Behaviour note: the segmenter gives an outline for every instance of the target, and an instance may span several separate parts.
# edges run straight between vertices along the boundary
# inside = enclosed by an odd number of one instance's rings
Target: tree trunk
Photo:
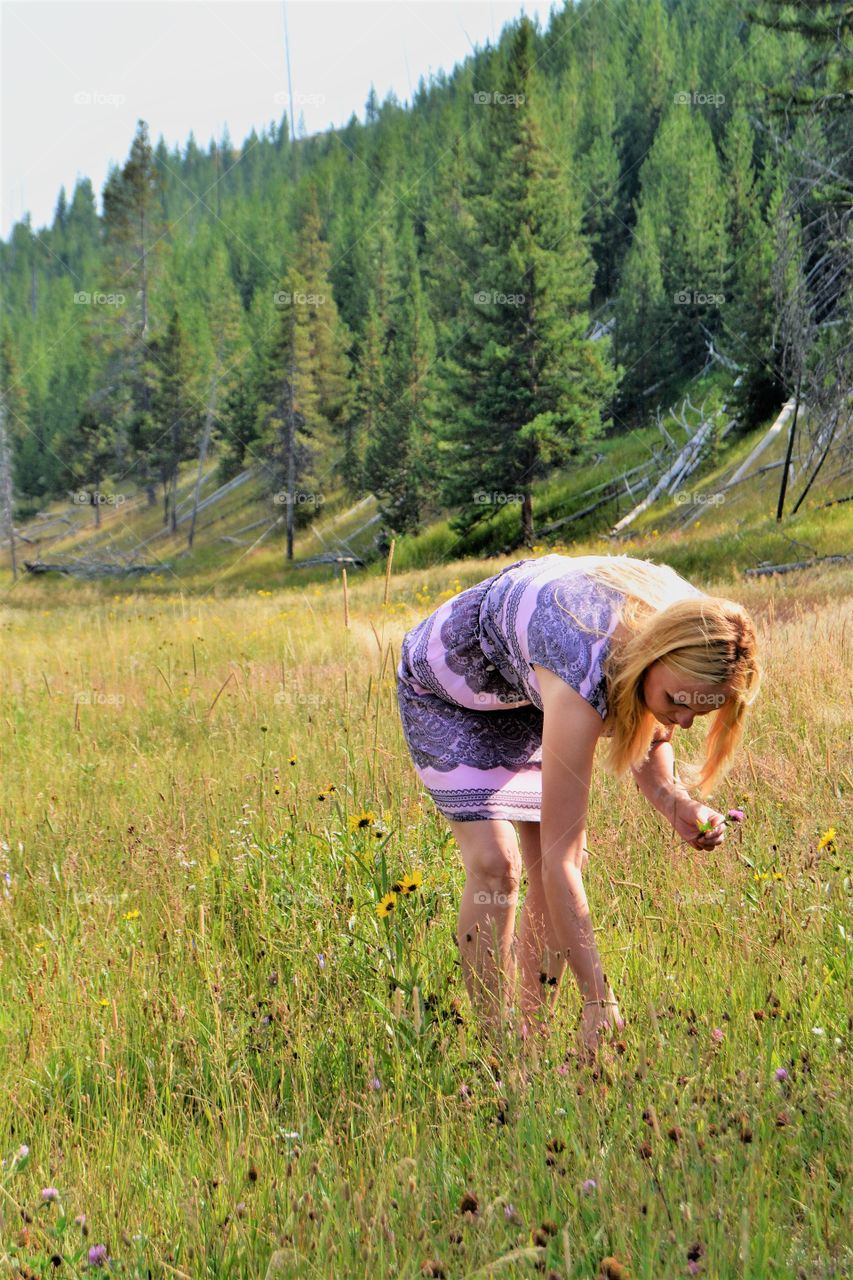
[[[295,484],[295,435],[294,402],[295,355],[294,347],[296,338],[295,331],[292,336],[291,347],[291,362],[289,384],[289,398],[287,440],[287,551],[286,556],[287,560],[293,562],[293,535]]]
[[[202,477],[211,435],[217,394],[221,355],[221,347],[217,352],[216,363],[199,451],[198,462],[198,467],[193,499],[193,507],[188,537],[188,548],[192,548],[193,544]]]
[[[170,523],[170,527],[173,534],[177,532],[177,482],[178,476],[177,465],[172,473],[171,484]]]
[[[147,504],[149,508],[156,506],[156,492],[153,484],[148,484],[145,488]]]
[[[528,491],[524,493],[521,508],[521,534],[523,543],[527,548],[532,548],[534,531],[533,521],[532,496]]]
[[[794,411],[789,436],[780,487],[776,516],[777,522],[781,522],[782,518],[795,435],[800,399],[801,376],[798,378]]]
[[[141,268],[142,322],[141,335],[144,341],[148,333],[148,278],[145,239],[145,216],[143,211],[141,215],[140,232]]]
[[[92,492],[90,495],[90,502],[93,508],[94,520],[94,525],[96,529],[100,528],[101,521],[100,500],[100,492]]]
[[[791,515],[795,515],[811,488],[828,455],[833,440],[837,429],[837,421],[831,432],[825,448],[803,491],[793,507]]]
[[[16,551],[13,512],[14,507],[12,481],[11,460],[5,423],[5,399],[0,395],[0,507],[2,511],[9,544],[11,569],[13,581],[17,579]]]

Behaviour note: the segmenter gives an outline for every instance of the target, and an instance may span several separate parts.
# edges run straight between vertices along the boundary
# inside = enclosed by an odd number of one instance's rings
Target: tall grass
[[[110,1268],[129,1277],[593,1275],[617,1274],[615,1258],[635,1277],[842,1277],[852,1265],[845,1170],[849,1164],[851,672],[850,570],[786,581],[715,584],[755,611],[767,675],[738,762],[715,802],[746,809],[746,823],[712,856],[689,850],[635,790],[596,767],[588,828],[593,853],[585,878],[602,957],[627,1019],[622,1041],[591,1070],[572,1057],[580,1002],[568,974],[549,1046],[540,1050],[526,1091],[482,1043],[463,988],[453,935],[464,872],[452,837],[414,777],[397,716],[394,676],[401,634],[443,598],[499,566],[474,560],[393,575],[388,606],[381,577],[350,581],[347,628],[340,583],[224,599],[124,593],[112,599],[80,586],[71,604],[50,605],[46,584],[2,608],[0,887],[0,1120],[0,1264],[13,1275],[82,1274],[103,1244]],[[417,870],[423,882],[385,919],[375,909],[392,885]],[[702,741],[699,721],[682,749]]]

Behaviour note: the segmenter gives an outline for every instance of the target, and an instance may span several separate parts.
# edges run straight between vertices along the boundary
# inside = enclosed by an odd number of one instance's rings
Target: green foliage
[[[112,170],[104,184],[102,217],[88,178],[59,193],[52,225],[37,231],[26,216],[0,246],[0,280],[26,414],[11,435],[19,514],[64,494],[69,483],[68,442],[100,421],[111,472],[154,498],[158,482],[174,490],[174,459],[205,452],[201,424],[213,421],[209,448],[223,479],[252,463],[276,490],[288,468],[286,359],[296,350],[305,412],[293,435],[293,482],[324,497],[341,486],[353,501],[375,493],[390,528],[412,531],[447,503],[456,537],[522,514],[511,542],[534,537],[531,487],[552,471],[576,468],[603,426],[625,438],[674,388],[701,371],[712,348],[724,358],[741,431],[763,421],[792,389],[781,338],[785,296],[774,279],[778,209],[797,205],[803,235],[790,270],[818,291],[813,328],[830,319],[840,333],[847,313],[839,304],[846,204],[843,45],[850,19],[838,3],[761,4],[747,15],[721,0],[672,5],[665,0],[580,1],[550,16],[544,32],[523,17],[450,72],[420,83],[409,110],[370,89],[364,116],[318,137],[290,139],[286,119],[233,144],[226,133],[204,151],[193,138],[172,150],[140,120],[126,161]],[[273,298],[295,271],[307,293],[324,296],[287,335]],[[168,350],[171,319],[177,311],[186,348],[186,386],[178,415]],[[786,91],[794,106],[810,101],[814,118],[799,132],[773,109]],[[181,440],[164,446],[163,414],[180,424]],[[833,248],[812,229],[822,219],[836,228]],[[513,494],[509,505],[476,499]],[[288,515],[310,517],[316,503]]]

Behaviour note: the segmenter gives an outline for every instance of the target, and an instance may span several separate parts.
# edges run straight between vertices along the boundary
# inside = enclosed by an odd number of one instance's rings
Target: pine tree
[[[580,228],[580,202],[543,144],[538,102],[542,91],[533,61],[533,28],[525,17],[516,28],[499,88],[481,108],[488,111],[479,189],[471,198],[482,249],[479,278],[463,282],[466,297],[451,350],[443,359],[449,421],[442,444],[449,461],[442,480],[445,500],[461,508],[452,525],[462,533],[516,497],[521,500],[521,538],[529,546],[533,538],[532,485],[552,465],[575,459],[601,426],[601,412],[615,386],[606,340],[585,340],[594,267]]]
[[[706,336],[720,331],[728,255],[725,189],[709,125],[686,103],[674,104],[661,123],[655,141],[642,168],[636,227],[620,284],[620,311],[629,332],[617,338],[621,361],[630,348],[639,360],[639,348],[645,341],[645,351],[657,344],[661,352],[651,357],[658,372],[668,371],[667,384],[683,375],[684,371],[697,372],[707,355]],[[656,325],[642,334],[637,324],[631,322],[632,290],[639,279],[650,283],[654,295],[657,256],[663,287],[663,302],[649,319]],[[635,372],[629,366],[621,392],[623,411],[631,412],[630,396],[641,389]],[[637,266],[638,256],[646,260]]]
[[[8,543],[13,581],[17,576],[17,564],[14,521],[15,513],[15,462],[20,444],[29,434],[27,390],[22,377],[14,342],[10,332],[5,328],[0,339],[0,517],[3,537]]]
[[[620,415],[629,420],[641,416],[644,396],[656,389],[672,370],[671,344],[666,341],[671,327],[672,306],[664,287],[660,253],[655,226],[650,214],[641,209],[636,225],[632,244],[624,264],[615,308],[614,345],[616,356],[623,369],[617,408]]]
[[[316,189],[313,185],[309,188],[307,204],[302,218],[295,260],[296,270],[307,286],[305,291],[309,301],[305,304],[310,345],[312,373],[317,399],[316,417],[312,427],[316,449],[331,461],[331,470],[341,476],[340,462],[349,430],[348,421],[351,412],[350,357],[353,338],[338,312],[330,278],[330,258],[328,242],[321,236],[321,223]]]
[[[86,501],[92,507],[95,527],[101,527],[101,507],[106,497],[105,484],[116,468],[115,436],[112,423],[99,414],[96,400],[90,400],[85,404],[72,428],[65,433],[59,442],[64,462],[63,481],[72,491],[72,499],[77,502]]]
[[[145,122],[140,119],[127,164],[110,172],[103,194],[105,245],[103,293],[125,297],[124,305],[93,307],[92,340],[101,348],[117,407],[112,419],[120,437],[116,448],[131,455],[138,482],[147,489],[149,504],[154,502],[152,453],[158,430],[153,411],[153,399],[157,382],[155,350],[150,346],[152,290],[164,248],[159,176]]]
[[[367,310],[362,334],[357,345],[353,407],[345,430],[341,473],[350,495],[356,497],[361,495],[369,483],[365,468],[365,452],[377,437],[385,406],[385,354],[386,334],[380,320],[375,291],[371,289],[368,294]]]
[[[373,372],[382,384],[372,387],[374,416],[365,459],[365,476],[368,486],[379,499],[384,518],[397,533],[418,532],[423,512],[434,494],[435,451],[435,409],[434,378],[435,340],[422,289],[411,225],[402,250],[407,267],[408,285],[393,315],[393,335],[386,358],[383,378],[379,361]]]
[[[782,192],[778,187],[770,202],[766,220],[761,214],[761,195],[753,164],[754,134],[744,108],[735,108],[728,126],[723,145],[727,199],[727,229],[731,255],[725,278],[726,305],[723,311],[722,342],[729,356],[739,367],[739,375],[733,388],[730,402],[738,420],[739,431],[748,431],[764,421],[784,401],[784,389],[778,366],[778,352],[774,351],[774,304],[772,281],[774,228]]]
[[[159,175],[149,140],[147,124],[140,119],[128,159],[121,171],[112,170],[103,193],[104,217],[107,243],[113,251],[113,264],[117,269],[117,277],[111,282],[115,291],[133,291],[138,299],[139,311],[133,322],[134,331],[143,341],[147,338],[150,327],[152,269],[160,251],[158,244],[162,229],[162,212],[159,193]]]
[[[161,338],[152,345],[157,363],[157,380],[153,400],[154,430],[151,442],[153,464],[158,470],[163,492],[164,524],[168,523],[172,533],[177,531],[177,483],[180,464],[195,455],[201,424],[200,404],[190,388],[192,357],[178,310],[174,307],[167,328]]]
[[[583,96],[583,115],[577,143],[577,166],[583,193],[584,210],[582,227],[589,240],[597,264],[596,293],[602,299],[610,298],[615,288],[617,263],[623,227],[618,214],[620,175],[619,155],[614,140],[616,124],[616,109],[613,95],[609,88],[606,68],[598,67],[590,77]]]
[[[307,283],[292,267],[283,278],[276,299],[280,318],[267,348],[259,379],[256,414],[258,455],[263,459],[268,488],[275,490],[275,501],[284,508],[286,523],[286,557],[292,561],[296,504],[314,507],[324,497],[312,485],[316,451],[312,446],[318,426],[318,398],[312,359],[313,355],[311,305],[304,300],[310,293]]]

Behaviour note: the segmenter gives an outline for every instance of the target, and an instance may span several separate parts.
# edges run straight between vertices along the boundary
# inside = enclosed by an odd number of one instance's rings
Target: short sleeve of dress
[[[573,574],[555,579],[537,587],[527,626],[526,645],[528,661],[551,671],[571,686],[595,708],[603,719],[607,716],[606,687],[602,663],[607,654],[610,636],[618,621],[618,607],[623,597],[612,588],[579,574]]]

